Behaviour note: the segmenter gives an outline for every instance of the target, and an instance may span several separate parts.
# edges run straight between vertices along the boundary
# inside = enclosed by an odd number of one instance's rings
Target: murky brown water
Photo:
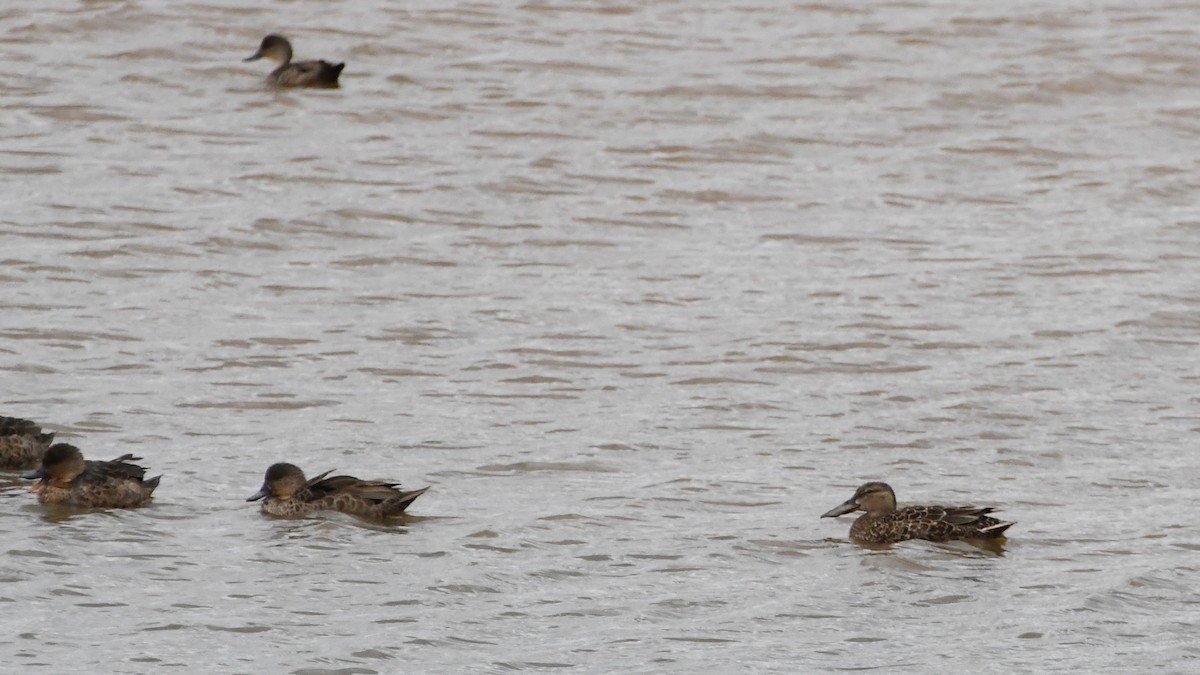
[[[4,181],[0,234],[0,413],[37,419],[98,459],[134,451],[164,480],[152,508],[68,515],[40,508],[11,476],[1,483],[3,667],[25,672],[434,673],[572,672],[1065,671],[1196,670],[1198,528],[1191,516],[1200,416],[1200,211],[1196,207],[1200,98],[1200,8],[1178,3],[843,3],[596,3],[155,2],[17,3],[0,10],[0,170]],[[889,479],[903,500],[980,501],[1019,521],[1002,557],[969,547],[908,543],[877,553],[847,543],[848,522],[816,518],[870,478]],[[271,522],[246,503],[268,464],[277,460],[430,486],[405,528],[371,527],[347,519]],[[299,57],[347,60],[341,91],[274,93],[260,86],[268,66],[239,62],[273,29],[292,35]]]

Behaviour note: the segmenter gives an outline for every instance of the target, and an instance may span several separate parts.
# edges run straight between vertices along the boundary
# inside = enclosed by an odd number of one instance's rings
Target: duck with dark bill
[[[145,479],[146,468],[131,463],[140,459],[130,453],[109,461],[85,460],[78,447],[63,442],[51,446],[46,452],[39,467],[22,475],[22,478],[38,480],[29,490],[38,493],[39,502],[46,504],[62,504],[71,506],[125,508],[139,506],[148,501],[159,483],[161,476]]]
[[[920,539],[938,542],[965,539],[996,539],[1004,536],[1005,531],[1016,523],[1002,520],[987,515],[995,510],[989,507],[917,505],[898,508],[894,491],[887,483],[869,482],[860,486],[851,498],[825,513],[821,517],[835,517],[859,510],[865,512],[851,525],[850,538],[857,543],[878,544],[889,544],[912,539]]]
[[[344,63],[333,64],[324,60],[292,61],[293,51],[290,43],[283,35],[271,34],[263,38],[258,50],[243,61],[253,61],[264,58],[273,61],[278,65],[268,76],[268,82],[278,87],[302,87],[337,88],[339,75],[345,67]]]
[[[309,480],[298,466],[287,463],[277,463],[267,469],[262,487],[246,501],[264,500],[261,509],[264,514],[283,517],[302,517],[317,511],[330,510],[370,519],[381,520],[402,515],[407,507],[429,488],[402,492],[397,482],[359,479],[351,476],[326,477],[333,471],[327,471]]]

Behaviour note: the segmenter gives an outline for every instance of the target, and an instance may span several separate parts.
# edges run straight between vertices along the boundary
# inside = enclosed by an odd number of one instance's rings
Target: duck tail
[[[147,495],[151,494],[158,487],[160,480],[162,476],[159,475],[143,481],[142,483],[145,488],[147,488]]]
[[[344,62],[335,64],[323,63],[325,64],[324,72],[320,74],[320,79],[330,87],[337,87],[340,74],[345,66]]]
[[[1007,529],[1016,524],[1016,521],[1000,521],[978,529],[980,535],[990,538],[995,538],[1002,537]]]
[[[427,491],[430,487],[426,487],[418,490],[403,492],[388,501],[385,508],[386,515],[392,516],[402,514],[410,504]]]

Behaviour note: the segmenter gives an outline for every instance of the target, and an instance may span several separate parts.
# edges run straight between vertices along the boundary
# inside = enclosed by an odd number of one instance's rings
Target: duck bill
[[[252,502],[260,500],[268,496],[270,492],[265,484],[261,489],[246,499],[247,502]]]
[[[852,498],[821,515],[822,518],[831,517],[835,517],[850,513],[858,509],[859,505],[853,497]]]
[[[248,62],[257,60],[262,58],[264,56],[261,49],[249,57],[243,59],[244,62]]]
[[[20,478],[28,480],[44,480],[46,476],[45,469],[44,467],[38,467],[38,468],[21,474]]]

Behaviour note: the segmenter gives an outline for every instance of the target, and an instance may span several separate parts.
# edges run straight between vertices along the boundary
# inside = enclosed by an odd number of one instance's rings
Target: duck
[[[890,544],[913,539],[920,539],[935,542],[969,539],[996,539],[1004,537],[1005,531],[1016,522],[1005,521],[989,516],[995,509],[989,507],[917,505],[898,508],[894,491],[886,482],[868,482],[858,487],[851,498],[825,513],[821,517],[836,517],[859,510],[865,511],[851,526],[850,537],[855,543],[876,544]]]
[[[0,416],[0,470],[24,470],[37,467],[46,451],[52,443],[55,434],[51,432],[43,433],[39,425],[29,420],[14,417]]]
[[[259,491],[247,498],[248,502],[263,500],[261,511],[267,515],[283,517],[303,517],[317,511],[330,510],[373,520],[383,520],[401,515],[412,502],[427,491],[428,487],[410,491],[400,491],[399,483],[383,480],[364,480],[351,476],[341,475],[329,477],[331,470],[307,480],[301,468],[289,463],[275,463],[266,470],[263,484]]]
[[[139,506],[148,501],[159,484],[162,475],[144,480],[146,468],[132,463],[141,459],[128,453],[109,461],[85,460],[79,448],[66,443],[57,443],[48,448],[38,468],[22,474],[22,478],[39,481],[30,488],[30,492],[38,492],[38,501],[43,504],[60,504],[72,506],[107,508],[126,508]]]
[[[293,51],[290,42],[284,36],[272,33],[264,37],[257,52],[243,60],[247,62],[266,58],[279,64],[267,77],[269,83],[279,87],[304,87],[337,88],[339,76],[345,65],[344,63],[333,64],[324,60],[313,60],[292,62]]]

